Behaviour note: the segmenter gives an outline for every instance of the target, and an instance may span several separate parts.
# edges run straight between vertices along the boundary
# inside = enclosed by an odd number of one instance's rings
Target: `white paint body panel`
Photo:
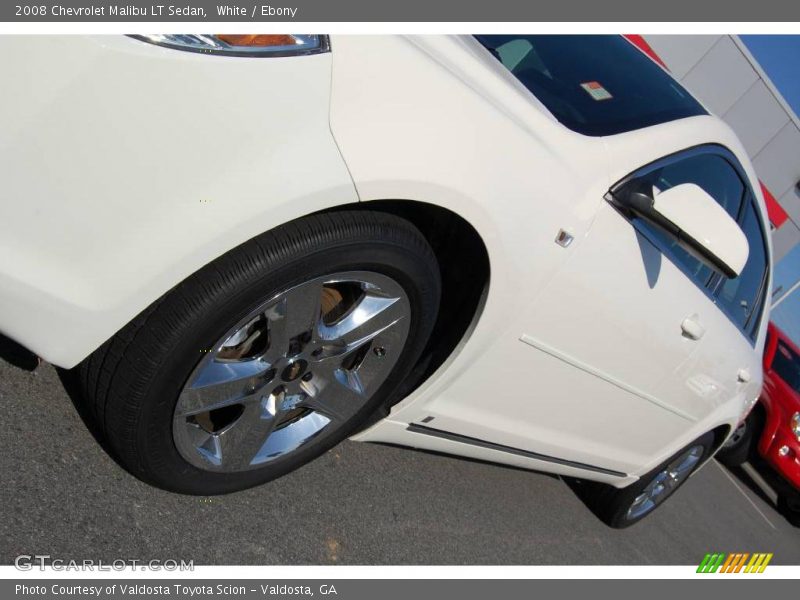
[[[118,36],[3,36],[0,41],[5,92],[0,100],[0,169],[2,184],[2,214],[0,226],[0,329],[49,361],[71,368],[167,290],[224,252],[262,232],[309,212],[358,200],[328,127],[331,55],[263,60],[242,60],[175,51]]]
[[[763,330],[754,346],[668,261],[663,259],[657,286],[652,286],[632,229],[603,198],[611,184],[647,163],[684,148],[714,141],[734,151],[756,181],[739,141],[716,117],[697,117],[607,138],[588,138],[564,128],[516,80],[470,38],[452,37],[333,37],[331,54],[299,58],[240,60],[169,51],[126,38],[0,38],[3,55],[28,57],[6,64],[6,85],[18,93],[0,98],[0,167],[3,183],[0,240],[0,330],[60,366],[72,367],[183,278],[248,238],[304,214],[357,201],[405,199],[431,203],[458,213],[477,229],[488,249],[492,277],[480,316],[449,360],[383,421],[357,436],[357,440],[390,442],[626,485],[692,439],[719,425],[734,426],[760,389]],[[406,431],[408,425],[432,416],[435,428],[534,453],[597,466],[627,474],[619,477]],[[695,313],[707,332],[693,343],[680,335],[681,321]],[[575,237],[568,249],[553,242],[561,228]],[[753,376],[748,384],[735,383],[736,372],[746,367]]]
[[[468,218],[489,246],[492,282],[479,323],[454,357],[430,381],[394,408],[390,417],[356,439],[405,444],[574,475],[571,468],[509,455],[407,431],[405,426],[433,416],[432,427],[510,447],[640,475],[701,434],[721,424],[734,425],[760,390],[760,377],[746,386],[736,384],[737,364],[759,373],[763,333],[754,348],[674,265],[663,259],[658,290],[650,290],[641,256],[631,244],[636,232],[602,199],[611,184],[644,165],[677,151],[713,141],[729,148],[747,165],[746,155],[730,129],[714,117],[698,117],[603,139],[583,137],[562,127],[493,62],[477,61],[470,41],[453,38],[335,38],[332,128],[363,201],[385,198],[411,198],[440,204]],[[711,329],[700,344],[690,344],[680,333],[682,319],[699,311]],[[552,242],[560,228],[576,237],[567,250]],[[630,480],[593,474],[587,476],[621,486]],[[638,307],[654,318],[631,320]]]

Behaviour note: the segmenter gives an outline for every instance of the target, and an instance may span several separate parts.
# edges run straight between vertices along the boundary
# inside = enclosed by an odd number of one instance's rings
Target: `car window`
[[[699,186],[717,201],[733,219],[737,220],[742,206],[745,188],[736,170],[723,156],[711,153],[703,153],[668,162],[627,184],[652,197],[675,186],[686,183],[693,183]],[[642,219],[634,219],[635,224],[646,233],[647,237],[657,245],[662,252],[680,268],[700,285],[705,286],[710,282],[714,270],[681,247],[674,237],[657,227]]]
[[[762,225],[755,207],[755,203],[751,201],[746,204],[744,218],[742,222],[742,229],[747,238],[749,249],[748,259],[742,272],[738,277],[730,279],[725,278],[719,290],[717,303],[740,328],[744,329],[750,326],[750,330],[754,332],[757,327],[763,301],[763,292],[767,269],[767,254]]]
[[[622,36],[536,35],[479,35],[475,38],[486,48],[527,88],[535,95],[562,124],[584,135],[607,136],[687,117],[707,114],[700,104],[674,79]]]
[[[772,366],[772,370],[785,382],[794,390],[800,393],[800,357],[787,345],[779,341],[773,361]]]

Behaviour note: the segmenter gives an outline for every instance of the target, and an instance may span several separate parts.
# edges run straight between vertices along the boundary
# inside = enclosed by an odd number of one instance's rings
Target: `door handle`
[[[694,314],[684,319],[681,325],[681,329],[685,337],[694,340],[699,340],[705,334],[705,328],[700,324],[698,315]]]
[[[747,383],[751,380],[751,376],[749,370],[745,368],[738,370],[737,376],[737,380],[741,383]]]

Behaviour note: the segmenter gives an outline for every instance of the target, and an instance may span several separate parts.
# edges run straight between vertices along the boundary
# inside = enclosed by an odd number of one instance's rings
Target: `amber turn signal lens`
[[[216,38],[232,46],[243,47],[258,47],[289,46],[294,45],[298,42],[292,35],[278,34],[215,34]]]

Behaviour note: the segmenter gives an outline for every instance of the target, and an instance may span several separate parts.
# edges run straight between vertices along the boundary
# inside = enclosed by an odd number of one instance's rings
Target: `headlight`
[[[300,34],[148,34],[130,36],[142,41],[174,49],[195,52],[231,56],[266,57],[289,56],[322,53],[328,50],[328,36]]]
[[[800,442],[800,412],[796,412],[792,417],[790,422],[790,426],[792,431]]]

